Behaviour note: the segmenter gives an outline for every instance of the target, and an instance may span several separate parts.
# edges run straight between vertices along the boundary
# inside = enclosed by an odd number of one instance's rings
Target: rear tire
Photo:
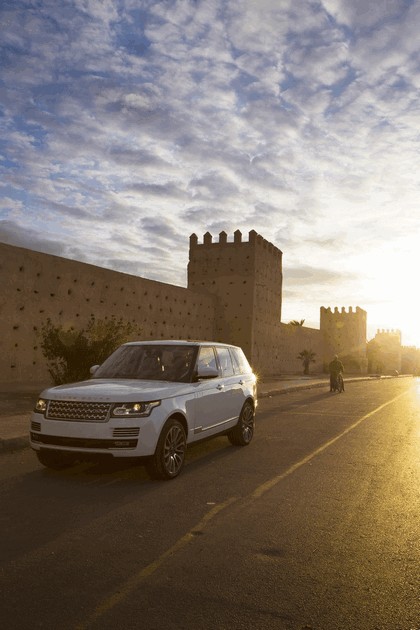
[[[250,401],[246,401],[241,411],[237,425],[228,433],[228,438],[231,443],[236,446],[245,446],[249,444],[253,438],[255,413],[254,408]]]
[[[150,457],[146,465],[146,469],[150,477],[154,479],[164,479],[169,480],[178,476],[182,469],[185,461],[186,447],[186,434],[183,425],[177,419],[170,419],[165,425],[159,438],[155,453],[154,455]]]
[[[70,467],[75,464],[75,458],[67,453],[55,452],[51,451],[36,451],[37,458],[40,463],[47,468],[55,470],[62,470]]]

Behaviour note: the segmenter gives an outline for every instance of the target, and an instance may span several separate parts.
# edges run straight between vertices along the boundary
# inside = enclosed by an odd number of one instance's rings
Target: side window
[[[230,348],[232,355],[235,373],[247,374],[253,372],[241,348],[233,347],[235,348]]]
[[[218,356],[219,363],[221,368],[222,374],[224,377],[233,375],[234,373],[233,367],[230,355],[228,348],[216,347],[216,351]]]
[[[216,361],[214,351],[212,347],[208,346],[200,347],[199,353],[197,361],[197,370],[201,367],[209,367],[217,369]]]

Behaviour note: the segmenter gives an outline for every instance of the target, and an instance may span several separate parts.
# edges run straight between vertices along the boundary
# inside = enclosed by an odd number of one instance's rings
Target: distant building
[[[396,372],[400,373],[402,370],[402,358],[401,331],[392,329],[390,330],[378,330],[373,341],[369,355],[370,370],[375,373],[382,374],[392,374]]]
[[[402,346],[401,351],[401,372],[404,374],[411,374],[419,376],[420,374],[420,349],[414,346]]]

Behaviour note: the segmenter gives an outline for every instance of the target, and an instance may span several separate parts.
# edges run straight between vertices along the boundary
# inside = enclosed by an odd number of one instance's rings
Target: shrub
[[[90,367],[96,364],[101,364],[118,346],[127,341],[135,333],[140,335],[141,327],[114,317],[104,320],[96,319],[92,315],[85,329],[77,330],[73,328],[65,329],[60,325],[54,325],[49,317],[41,329],[42,341],[40,345],[47,360],[48,371],[56,385],[83,380],[90,377]]]

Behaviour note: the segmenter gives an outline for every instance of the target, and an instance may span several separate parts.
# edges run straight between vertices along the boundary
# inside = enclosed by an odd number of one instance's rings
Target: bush
[[[140,334],[141,328],[133,324],[114,317],[104,320],[97,320],[92,315],[85,329],[76,330],[72,327],[66,330],[60,325],[54,325],[49,318],[41,329],[42,341],[40,345],[47,360],[48,371],[56,385],[83,380],[90,377],[90,367],[96,364],[101,364],[115,349],[128,340],[135,333]]]

